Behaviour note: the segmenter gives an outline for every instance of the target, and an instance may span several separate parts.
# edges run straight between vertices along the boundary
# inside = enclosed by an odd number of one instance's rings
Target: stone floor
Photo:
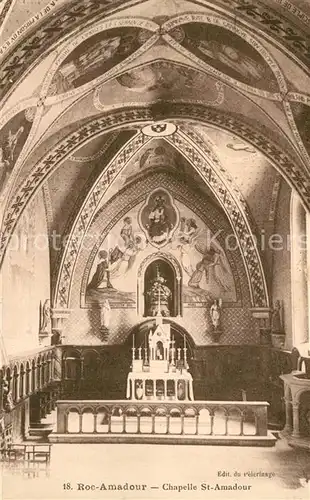
[[[81,499],[96,498],[112,500],[125,499],[202,499],[224,498],[297,499],[310,498],[310,454],[305,451],[292,449],[282,440],[278,440],[274,448],[207,446],[186,446],[123,444],[53,444],[49,478],[43,475],[33,478],[3,470],[3,500],[12,499],[35,500],[40,498],[45,499]],[[115,485],[124,489],[109,490],[109,485]],[[223,490],[217,489],[224,486],[235,488]],[[176,487],[181,490],[170,489]],[[135,487],[140,485],[140,490]]]

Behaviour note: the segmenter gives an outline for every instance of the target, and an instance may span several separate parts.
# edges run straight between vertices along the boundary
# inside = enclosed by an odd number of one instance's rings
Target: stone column
[[[285,398],[285,415],[286,417],[285,426],[282,432],[284,434],[288,434],[288,435],[292,433],[293,426],[292,415],[292,401],[290,398],[290,388],[288,384],[285,384],[284,392]]]
[[[299,404],[298,402],[294,402],[293,405],[293,431],[292,436],[297,438],[301,436],[300,431],[299,412]]]
[[[291,199],[291,273],[292,307],[293,315],[292,320],[293,342],[293,346],[297,348],[303,355],[308,349],[308,340],[309,336],[308,325],[308,303],[309,305],[307,278],[306,272],[307,268],[306,233],[307,233],[306,212],[297,194],[293,191]]]
[[[144,378],[142,381],[143,394],[142,399],[145,399],[146,395],[146,391],[145,388],[146,384],[146,380]]]
[[[65,325],[66,319],[70,316],[71,310],[67,309],[53,308],[51,312],[52,326],[52,334],[58,332],[60,337],[60,341],[61,345],[66,343],[65,332]]]

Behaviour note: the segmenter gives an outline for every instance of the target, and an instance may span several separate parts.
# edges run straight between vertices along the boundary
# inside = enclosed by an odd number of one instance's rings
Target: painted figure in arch
[[[92,279],[87,288],[92,289],[112,288],[110,281],[110,276],[108,258],[108,252],[105,250],[101,250],[99,253],[99,257],[100,261],[97,266],[96,272],[94,274]]]
[[[0,190],[4,187],[9,176],[11,172],[10,166],[10,162],[5,158],[4,152],[2,147],[0,147]]]
[[[151,240],[156,243],[160,243],[168,238],[169,233],[171,226],[168,215],[166,210],[165,201],[162,196],[155,197],[155,203],[153,209],[149,215],[149,221],[148,232]]]
[[[264,74],[264,67],[252,58],[247,56],[234,47],[222,43],[214,40],[206,41],[208,40],[204,40],[199,43],[198,47],[201,52],[208,57],[215,60],[230,68],[242,77],[249,80],[260,80]]]
[[[134,241],[134,237],[132,225],[132,218],[128,216],[124,218],[123,223],[124,223],[122,228],[120,234],[124,242],[125,248],[127,248],[131,242],[132,243]]]
[[[24,126],[20,126],[16,132],[14,134],[10,129],[9,131],[7,139],[8,149],[10,156],[10,161],[13,162],[14,160],[14,153],[19,139],[24,130]]]

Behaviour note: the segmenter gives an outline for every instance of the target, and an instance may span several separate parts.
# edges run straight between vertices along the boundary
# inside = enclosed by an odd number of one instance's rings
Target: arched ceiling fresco
[[[301,1],[291,1],[292,8],[282,2],[230,0],[179,2],[177,12],[173,2],[164,1],[158,17],[158,1],[91,0],[63,2],[38,0],[23,25],[13,33],[12,29],[21,7],[20,2],[7,0],[1,14],[4,20],[1,59],[0,95],[2,110],[0,126],[0,143],[1,261],[17,224],[24,210],[39,190],[43,189],[50,226],[66,234],[73,234],[82,208],[99,178],[109,175],[113,160],[115,169],[132,157],[133,147],[147,155],[147,142],[154,139],[163,140],[184,159],[178,164],[191,164],[193,179],[212,192],[216,203],[225,211],[225,202],[212,191],[210,181],[195,169],[203,157],[212,161],[228,184],[230,193],[250,226],[259,228],[268,209],[259,207],[259,200],[266,199],[266,205],[275,204],[271,188],[280,176],[298,192],[305,206],[310,209],[310,154],[309,133],[310,111],[310,58],[309,13]],[[268,302],[260,256],[256,255],[257,290],[252,290],[253,305]],[[54,293],[60,290],[66,263],[66,249],[63,255],[51,257]],[[167,124],[176,128],[165,140],[160,134]],[[141,130],[155,125],[154,138],[148,138]],[[300,85],[294,86],[293,71],[302,76]],[[249,169],[245,181],[245,164]],[[249,274],[253,271],[245,264]]]
[[[217,70],[247,85],[272,92],[276,91],[278,87],[276,79],[270,68],[258,51],[245,41],[241,37],[222,27],[195,22],[182,25],[183,36],[179,43],[198,57]]]

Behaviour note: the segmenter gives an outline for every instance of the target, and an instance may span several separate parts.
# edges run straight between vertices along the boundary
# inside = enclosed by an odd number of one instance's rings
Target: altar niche
[[[175,268],[168,260],[162,259],[155,259],[147,267],[144,274],[144,294],[144,310],[143,317],[155,317],[159,312],[162,317],[175,317],[179,315],[181,306],[180,301],[180,277],[178,280]]]

